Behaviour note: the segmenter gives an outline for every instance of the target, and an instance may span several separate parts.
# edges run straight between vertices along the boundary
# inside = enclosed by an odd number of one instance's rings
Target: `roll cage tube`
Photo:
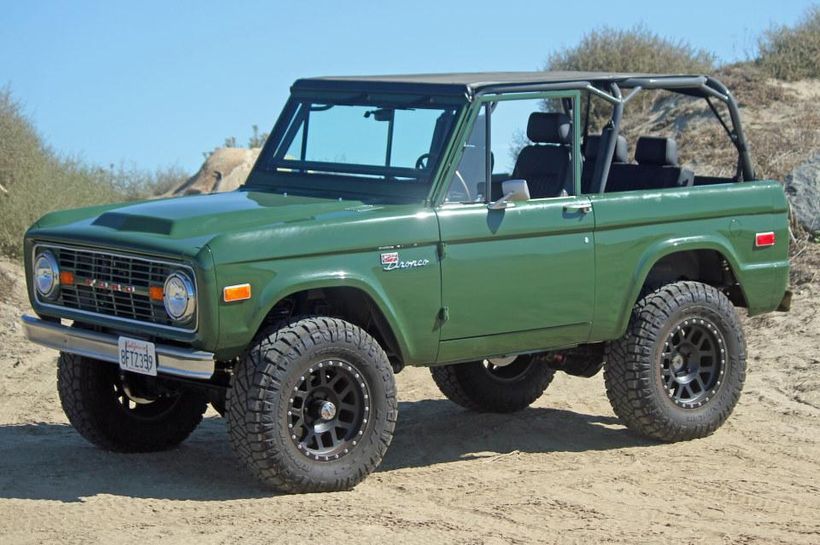
[[[611,163],[616,145],[625,102],[622,97],[619,87],[614,82],[610,86],[612,96],[616,101],[613,106],[613,114],[610,122],[604,130],[602,137],[605,147],[604,161],[596,160],[595,169],[593,172],[593,187],[599,188],[599,193],[604,193],[605,191]],[[629,98],[635,95],[633,91],[628,97]]]
[[[707,79],[707,88],[717,87],[724,97],[718,97],[727,105],[732,123],[734,134],[733,142],[738,150],[741,167],[741,171],[744,181],[756,180],[756,175],[748,149],[738,107],[736,102],[730,91],[719,80],[709,77]]]
[[[704,98],[711,97],[719,100],[726,104],[732,124],[732,129],[729,133],[730,139],[738,152],[739,181],[750,181],[756,178],[741,122],[738,106],[732,94],[720,81],[710,76],[675,76],[673,77],[632,77],[616,82],[610,82],[610,92],[603,91],[588,81],[581,81],[550,84],[522,85],[501,85],[484,88],[471,98],[477,98],[485,94],[489,94],[571,90],[584,90],[599,97],[613,105],[613,115],[610,121],[611,134],[617,135],[623,113],[623,106],[642,90],[664,90]],[[616,144],[616,138],[607,138],[604,166],[596,164],[593,180],[601,193],[605,190],[606,180]],[[621,88],[632,89],[625,98],[621,93]],[[723,123],[721,117],[717,116],[718,120]]]
[[[717,98],[726,104],[732,123],[732,130],[729,134],[731,140],[738,152],[740,181],[753,181],[756,177],[741,121],[738,106],[733,96],[726,86],[716,79],[710,76],[684,76],[682,77],[660,78],[629,78],[620,82],[621,86],[629,88],[640,87],[647,89],[666,90],[704,98],[711,97]],[[611,161],[612,154],[606,158]]]

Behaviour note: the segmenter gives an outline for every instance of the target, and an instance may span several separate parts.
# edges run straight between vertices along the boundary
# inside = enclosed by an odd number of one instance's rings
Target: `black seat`
[[[584,162],[582,170],[581,186],[583,194],[593,192],[592,187],[592,179],[595,168],[600,146],[601,135],[587,135],[584,150]],[[628,163],[628,147],[626,138],[622,135],[618,135],[612,160],[612,164],[624,164]]]
[[[559,196],[563,190],[572,193],[571,146],[572,133],[570,117],[565,114],[559,113],[533,112],[529,118],[527,128],[527,137],[535,144],[526,146],[520,151],[512,174],[513,178],[526,180],[532,199]]]
[[[675,140],[670,138],[648,137],[639,137],[636,146],[635,158],[638,164],[612,164],[607,182],[605,192],[614,192],[636,190],[659,189],[692,186],[694,181],[694,172],[678,166],[677,148]]]

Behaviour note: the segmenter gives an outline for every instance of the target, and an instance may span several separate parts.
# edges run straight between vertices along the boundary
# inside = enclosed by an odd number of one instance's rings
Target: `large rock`
[[[786,192],[791,205],[792,213],[799,224],[811,233],[820,232],[820,151],[810,159],[796,168],[786,179]]]
[[[177,188],[169,192],[168,196],[177,196],[216,192],[232,191],[244,183],[250,171],[260,152],[260,148],[228,148],[216,149],[207,159],[197,173]]]

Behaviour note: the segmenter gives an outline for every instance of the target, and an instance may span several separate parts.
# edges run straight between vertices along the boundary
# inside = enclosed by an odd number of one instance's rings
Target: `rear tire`
[[[116,365],[68,353],[61,353],[58,365],[58,391],[63,409],[71,424],[85,439],[102,449],[119,452],[147,452],[167,450],[176,446],[186,439],[200,423],[207,406],[206,398],[199,392],[185,391],[151,400],[140,399],[137,403],[128,394]]]
[[[725,295],[713,287],[701,283],[685,281],[665,285],[643,297],[634,307],[626,334],[622,338],[607,344],[604,374],[607,394],[614,411],[630,430],[647,437],[668,442],[687,440],[708,436],[726,421],[739,399],[745,378],[746,360],[745,342],[740,322],[732,304]]]
[[[473,411],[482,412],[508,413],[522,410],[530,405],[542,395],[554,377],[555,370],[549,367],[544,355],[520,355],[509,365],[495,366],[488,360],[432,367],[430,369],[434,380],[439,389],[447,398],[461,406]]]
[[[385,352],[369,334],[353,324],[337,319],[318,317],[298,320],[279,328],[274,327],[262,332],[235,368],[227,399],[227,416],[230,441],[238,456],[260,481],[282,492],[312,492],[346,490],[356,485],[379,465],[392,439],[398,412],[393,372]]]

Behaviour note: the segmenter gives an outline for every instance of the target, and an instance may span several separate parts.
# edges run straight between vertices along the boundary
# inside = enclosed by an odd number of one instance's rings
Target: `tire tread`
[[[745,378],[745,343],[741,326],[734,308],[728,298],[716,288],[699,282],[683,281],[662,286],[641,298],[633,309],[626,333],[618,340],[606,344],[604,375],[607,396],[616,415],[632,430],[643,436],[669,442],[686,440],[708,436],[720,427],[731,414],[740,396]],[[729,354],[734,380],[728,374],[722,397],[711,401],[722,402],[713,408],[708,418],[700,419],[697,424],[683,423],[670,415],[652,387],[655,376],[653,353],[656,343],[664,341],[658,335],[663,327],[679,308],[703,305],[719,314],[727,324],[727,332],[734,336],[733,340],[739,348],[737,354]]]
[[[263,331],[236,367],[227,397],[229,438],[236,454],[244,464],[263,483],[282,492],[292,493],[346,490],[354,487],[378,466],[391,442],[398,414],[395,385],[392,369],[385,353],[374,338],[358,327],[340,319],[324,317],[307,317],[274,326]],[[374,366],[386,393],[386,422],[370,452],[359,454],[365,457],[350,474],[338,473],[332,479],[314,480],[309,473],[291,462],[282,445],[275,439],[276,427],[270,403],[263,401],[267,393],[278,395],[293,365],[312,348],[328,343],[342,342],[361,353],[364,359]]]

